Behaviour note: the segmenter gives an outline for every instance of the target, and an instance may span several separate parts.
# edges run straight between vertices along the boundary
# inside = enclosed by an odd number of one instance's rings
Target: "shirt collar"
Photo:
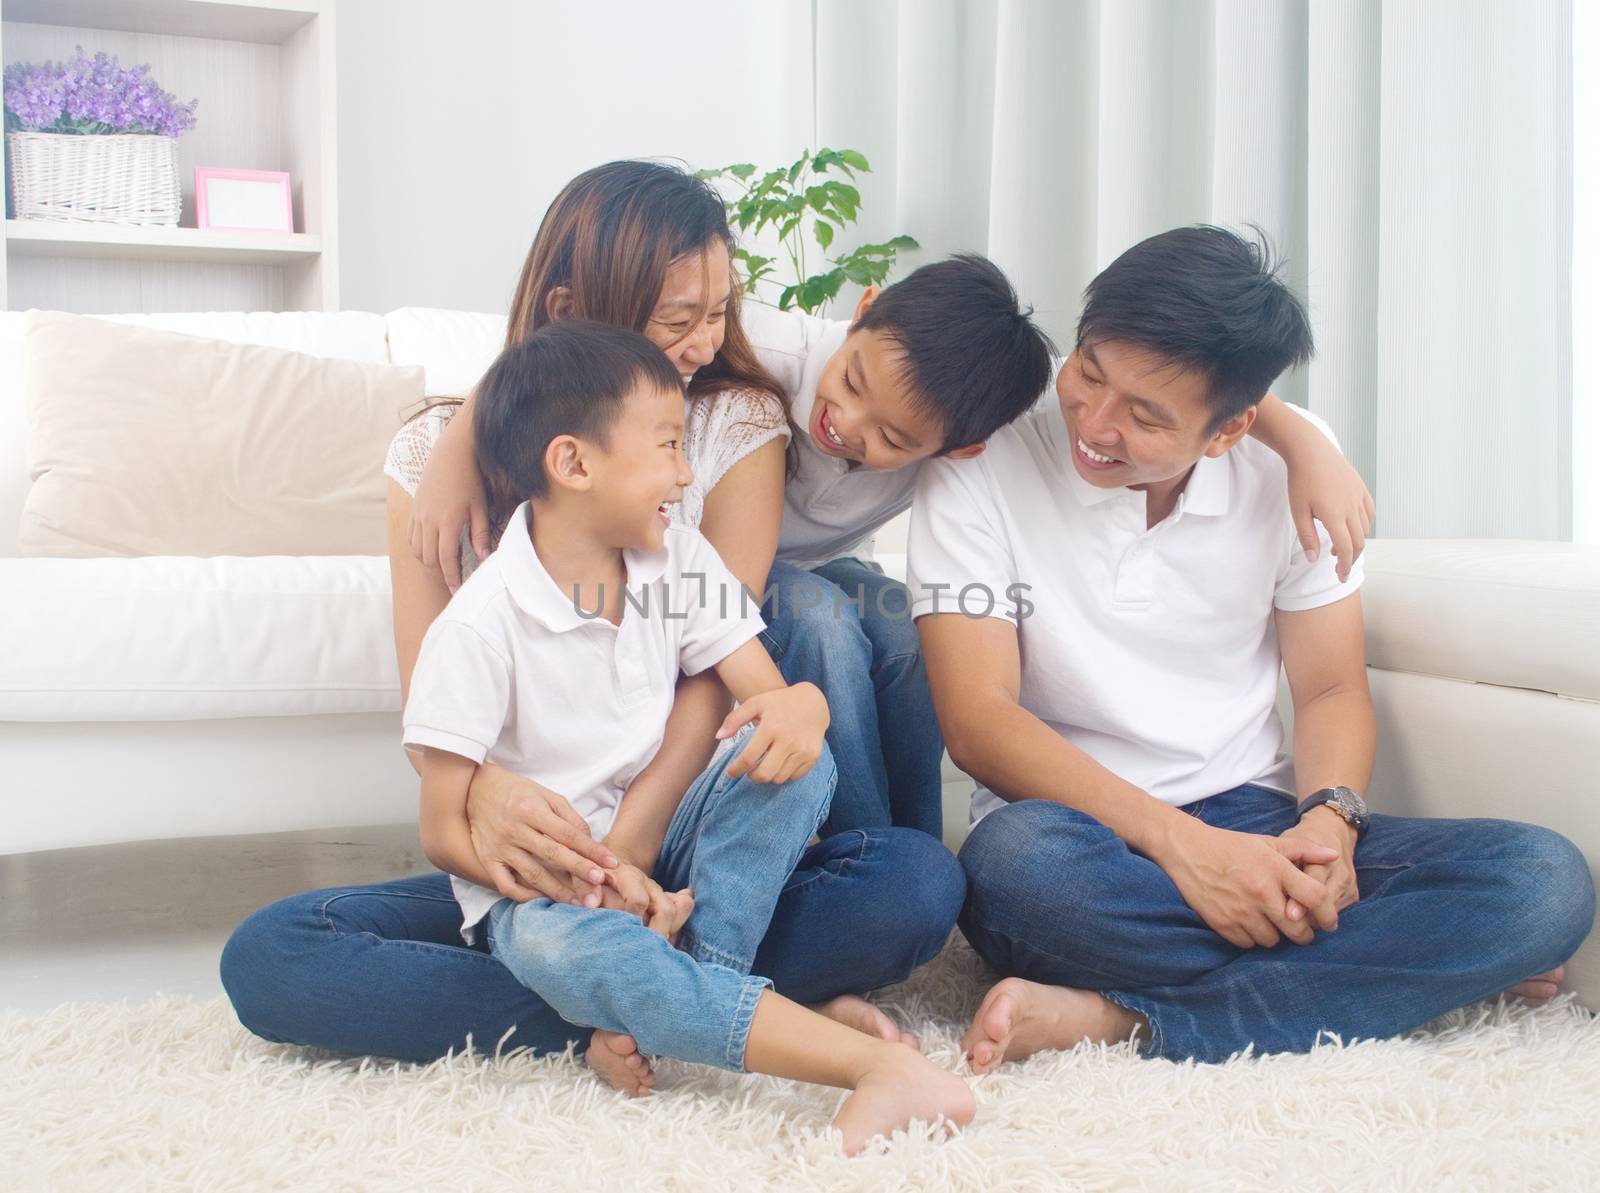
[[[529,502],[517,507],[503,533],[496,553],[507,588],[518,607],[553,632],[565,632],[598,619],[579,613],[574,593],[562,590],[550,576],[534,549],[529,529]],[[668,550],[664,547],[658,552],[624,551],[627,587],[635,591],[653,583],[666,572]]]
[[[1206,516],[1220,516],[1228,513],[1231,497],[1231,466],[1226,454],[1216,457],[1203,456],[1196,462],[1177,506],[1177,513]]]

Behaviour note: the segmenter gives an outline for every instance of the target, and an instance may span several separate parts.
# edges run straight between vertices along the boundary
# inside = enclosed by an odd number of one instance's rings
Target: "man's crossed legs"
[[[1572,843],[1548,829],[1500,820],[1433,820],[1377,815],[1355,853],[1360,900],[1341,913],[1337,930],[1318,933],[1312,943],[1240,950],[1218,935],[1187,905],[1168,875],[1091,817],[1050,801],[1022,801],[997,810],[977,824],[960,853],[970,888],[960,926],[981,956],[1007,978],[987,998],[967,1036],[967,1050],[979,1072],[1042,1049],[1071,1047],[1082,1039],[1119,1041],[1137,1029],[1146,1055],[1219,1062],[1251,1045],[1258,1052],[1307,1051],[1325,1031],[1345,1039],[1390,1037],[1562,964],[1578,949],[1594,921],[1595,893],[1586,861]],[[1295,804],[1282,794],[1246,785],[1185,808],[1212,827],[1277,837],[1296,822]]]

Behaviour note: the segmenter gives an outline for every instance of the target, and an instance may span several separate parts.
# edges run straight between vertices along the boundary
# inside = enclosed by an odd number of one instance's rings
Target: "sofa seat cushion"
[[[1554,693],[1569,698],[1600,701],[1600,617],[1596,611],[1596,594],[1600,592],[1600,547],[1551,542],[1499,540],[1422,540],[1380,539],[1368,543],[1363,594],[1369,665],[1381,669]]]
[[[373,556],[274,557],[162,557],[87,559],[0,559],[0,721],[147,721],[395,711],[399,706],[387,559]]]

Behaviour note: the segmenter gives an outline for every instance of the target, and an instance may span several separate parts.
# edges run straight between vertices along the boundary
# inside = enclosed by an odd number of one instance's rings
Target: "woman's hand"
[[[732,779],[748,775],[759,783],[784,783],[805,775],[820,757],[831,714],[821,690],[811,683],[800,683],[767,691],[743,702],[727,716],[717,734],[718,741],[728,738],[753,719],[760,723],[744,749],[723,772]]]
[[[472,547],[480,562],[489,555],[490,533],[487,501],[477,466],[469,410],[464,406],[446,425],[426,463],[411,505],[409,536],[411,551],[425,566],[440,573],[452,593],[462,584],[460,555],[463,532],[470,526]]]
[[[542,897],[565,903],[598,906],[606,869],[617,866],[618,860],[608,848],[594,841],[584,820],[575,812],[564,797],[536,783],[490,763],[478,766],[468,791],[467,810],[471,843],[500,895],[521,902]]]
[[[1305,449],[1298,449],[1287,458],[1289,502],[1298,539],[1308,559],[1314,561],[1320,553],[1320,539],[1313,521],[1320,521],[1328,533],[1337,561],[1337,575],[1341,582],[1347,579],[1355,559],[1361,555],[1375,515],[1374,501],[1361,475],[1325,437],[1313,428]]]

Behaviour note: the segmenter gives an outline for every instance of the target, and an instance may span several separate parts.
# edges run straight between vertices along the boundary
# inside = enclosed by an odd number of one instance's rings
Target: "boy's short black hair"
[[[904,375],[920,408],[938,418],[943,428],[941,453],[980,443],[1031,407],[1050,382],[1053,348],[1048,337],[1019,306],[1018,297],[1002,271],[985,257],[964,253],[923,266],[884,290],[851,330],[875,330],[894,342],[902,352]]]
[[[662,350],[636,331],[587,320],[557,320],[502,351],[477,387],[473,419],[478,467],[487,485],[511,504],[545,496],[550,489],[543,456],[555,437],[570,435],[607,443],[610,429],[623,410],[625,398],[641,383],[651,383],[665,390],[682,391],[682,379]]]
[[[1212,430],[1263,399],[1274,380],[1287,369],[1310,361],[1315,346],[1303,303],[1277,275],[1280,265],[1265,234],[1253,227],[1254,240],[1217,226],[1201,225],[1174,229],[1148,238],[1123,253],[1088,285],[1077,331],[1077,345],[1116,341],[1136,345],[1183,369],[1195,371],[1207,379]]]

